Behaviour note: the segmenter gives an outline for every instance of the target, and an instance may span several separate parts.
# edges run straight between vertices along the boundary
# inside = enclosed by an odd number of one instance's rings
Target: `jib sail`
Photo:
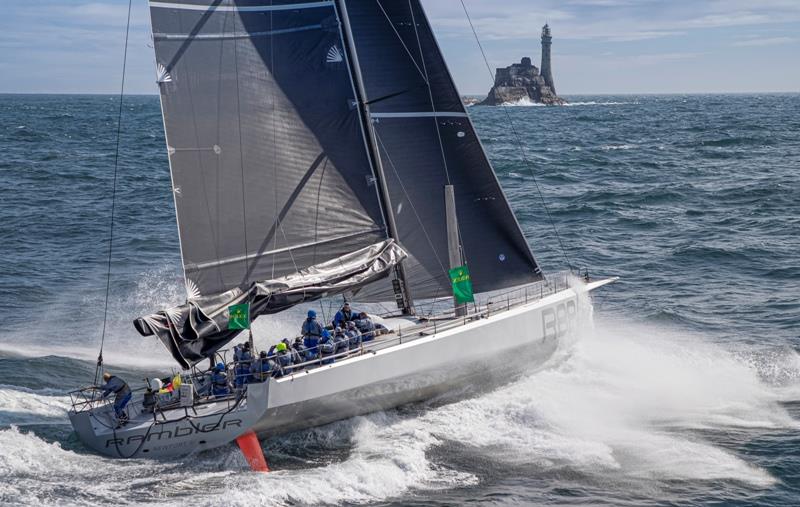
[[[356,58],[362,77],[376,140],[398,230],[397,239],[410,254],[405,264],[411,292],[415,298],[443,297],[452,294],[449,272],[444,185],[454,186],[463,261],[468,264],[475,292],[484,292],[541,280],[541,273],[488,160],[458,93],[419,1],[357,0],[339,0],[349,23]],[[388,300],[392,291],[388,283],[378,283],[357,294],[360,299]]]

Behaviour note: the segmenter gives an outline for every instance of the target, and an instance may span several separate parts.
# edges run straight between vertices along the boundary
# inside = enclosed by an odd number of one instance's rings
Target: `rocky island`
[[[508,67],[496,69],[495,83],[485,100],[477,104],[494,106],[528,100],[534,103],[539,103],[549,105],[563,105],[567,101],[557,96],[552,73],[551,58],[552,35],[549,27],[546,23],[542,30],[542,45],[541,70],[532,64],[531,58],[527,57],[522,58],[521,62]]]

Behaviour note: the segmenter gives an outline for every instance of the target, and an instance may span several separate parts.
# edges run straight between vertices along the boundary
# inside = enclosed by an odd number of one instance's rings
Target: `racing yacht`
[[[111,457],[173,457],[238,442],[254,467],[260,469],[258,439],[441,396],[462,396],[508,382],[546,362],[562,342],[592,318],[589,292],[614,280],[543,273],[499,183],[453,81],[419,0],[153,0],[149,1],[156,63],[187,298],[184,304],[139,318],[133,323],[140,334],[158,338],[183,370],[180,387],[167,394],[136,390],[122,421],[94,387],[74,391],[70,419],[80,439],[91,449]],[[224,396],[208,396],[208,376],[201,365],[220,361],[230,373],[235,366],[223,352],[231,341],[246,334],[253,320],[323,299],[338,298],[363,304],[391,302],[397,308],[384,317],[387,332],[333,357],[310,359],[266,380],[237,387]]]

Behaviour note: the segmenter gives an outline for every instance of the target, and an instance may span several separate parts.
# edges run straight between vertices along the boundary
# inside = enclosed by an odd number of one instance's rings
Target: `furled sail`
[[[385,241],[362,249],[339,258],[306,268],[298,272],[275,279],[253,283],[247,289],[235,288],[221,294],[191,299],[183,305],[134,320],[135,328],[144,336],[156,335],[171,352],[175,360],[185,368],[211,356],[241,331],[229,329],[229,307],[249,301],[251,316],[276,313],[301,303],[352,291],[356,288],[387,276],[394,266],[405,258],[405,252],[392,240]]]
[[[405,266],[412,295],[416,298],[441,297],[451,294],[447,243],[444,186],[450,184],[454,187],[463,258],[469,265],[475,290],[483,292],[541,280],[541,273],[486,156],[457,91],[419,1],[361,0],[339,0],[350,24],[357,64],[363,77],[364,88],[399,235],[397,239],[410,254]],[[359,300],[391,300],[391,286],[379,282],[358,294]]]

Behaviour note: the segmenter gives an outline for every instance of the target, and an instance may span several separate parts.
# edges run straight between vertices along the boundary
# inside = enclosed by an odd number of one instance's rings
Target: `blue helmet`
[[[316,318],[316,313],[314,310],[310,310],[307,312],[307,316],[309,319]]]
[[[218,371],[224,371],[225,369],[225,367],[224,363],[221,362],[217,364],[214,369]]]
[[[323,329],[322,334],[322,338],[330,338],[331,335],[327,329]]]

